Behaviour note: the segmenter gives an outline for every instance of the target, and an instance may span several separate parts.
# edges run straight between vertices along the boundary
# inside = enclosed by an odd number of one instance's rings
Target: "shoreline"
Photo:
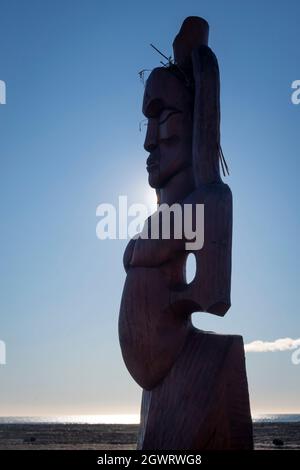
[[[0,450],[134,450],[136,447],[136,442],[139,425],[135,424],[82,424],[42,423],[10,423],[8,424],[0,423]],[[290,450],[295,449],[300,450],[300,422],[253,422],[255,450]],[[272,443],[274,439],[280,439],[284,442],[284,446],[276,446]]]

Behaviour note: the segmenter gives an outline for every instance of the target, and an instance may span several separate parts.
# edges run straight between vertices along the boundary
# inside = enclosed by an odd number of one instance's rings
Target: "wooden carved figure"
[[[124,264],[127,274],[121,302],[119,322],[119,337],[124,361],[132,377],[143,389],[138,449],[198,450],[231,449],[249,449],[253,447],[251,420],[243,341],[239,335],[223,335],[196,329],[191,322],[192,312],[202,312],[222,316],[230,309],[232,222],[232,197],[230,189],[222,180],[220,174],[220,163],[227,168],[220,145],[220,84],[218,62],[208,43],[208,24],[203,18],[187,17],[173,43],[174,62],[153,70],[146,82],[142,111],[148,120],[147,132],[144,146],[149,155],[147,162],[150,186],[156,190],[158,201],[158,214],[161,207],[176,204],[183,208],[188,204],[192,209],[189,221],[195,229],[197,205],[204,205],[204,245],[187,251],[187,238],[175,236],[174,220],[170,217],[170,236],[167,240],[160,232],[157,238],[137,237],[129,242],[124,255]],[[191,251],[195,256],[197,268],[194,280],[189,285],[186,280],[186,258]],[[146,231],[150,232],[152,218],[146,225]]]

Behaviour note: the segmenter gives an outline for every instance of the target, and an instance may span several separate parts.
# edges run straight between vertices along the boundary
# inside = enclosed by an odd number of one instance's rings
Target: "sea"
[[[0,417],[0,424],[139,424],[139,415],[73,415],[71,416],[32,416],[28,417],[12,416],[4,416]],[[293,423],[300,422],[300,414],[283,414],[260,413],[258,414],[252,414],[253,422],[284,423]]]

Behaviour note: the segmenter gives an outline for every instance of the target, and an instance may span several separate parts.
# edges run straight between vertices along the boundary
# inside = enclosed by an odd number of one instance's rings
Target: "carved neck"
[[[180,202],[192,192],[195,188],[193,169],[193,167],[189,166],[183,170],[172,177],[164,187],[159,190],[159,204],[166,203],[170,205],[177,202]]]

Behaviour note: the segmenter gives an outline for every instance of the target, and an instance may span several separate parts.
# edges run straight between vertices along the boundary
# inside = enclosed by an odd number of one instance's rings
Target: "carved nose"
[[[148,119],[148,123],[146,136],[144,144],[144,149],[148,152],[152,152],[157,147],[158,141],[158,126],[154,119]]]

